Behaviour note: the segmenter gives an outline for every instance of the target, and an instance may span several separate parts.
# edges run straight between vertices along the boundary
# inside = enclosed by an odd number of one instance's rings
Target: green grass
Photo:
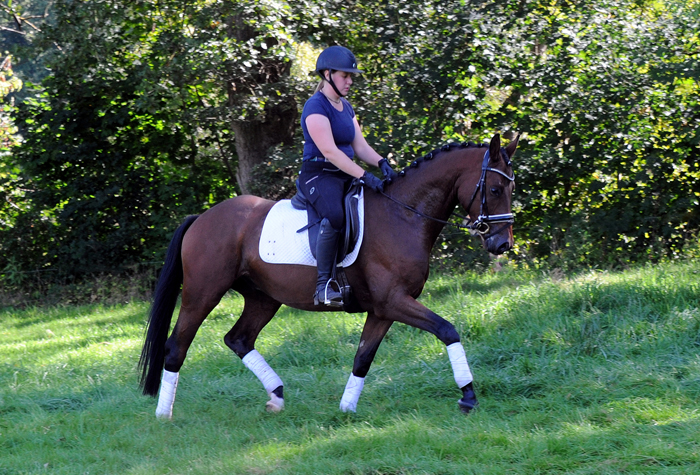
[[[455,325],[463,337],[481,406],[467,417],[456,409],[459,396],[444,347],[431,335],[396,323],[378,351],[355,414],[342,414],[337,406],[352,365],[364,315],[304,313],[284,307],[262,334],[257,348],[285,382],[286,411],[278,415],[264,412],[266,395],[259,382],[222,342],[243,307],[239,296],[228,296],[204,323],[191,348],[181,374],[172,422],[155,420],[155,400],[140,395],[136,369],[148,304],[39,308],[0,312],[0,474],[531,474],[554,473],[589,474],[700,474],[700,262],[642,267],[620,273],[592,272],[565,279],[517,271],[432,278],[420,300]]]

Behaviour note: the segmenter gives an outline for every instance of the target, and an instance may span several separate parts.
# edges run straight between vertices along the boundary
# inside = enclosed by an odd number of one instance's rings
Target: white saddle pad
[[[272,207],[267,216],[264,223],[259,244],[259,253],[262,260],[267,263],[278,264],[294,264],[316,266],[316,260],[310,251],[308,230],[298,233],[297,231],[308,224],[307,210],[296,210],[291,204],[291,200],[281,200]],[[364,226],[364,196],[361,190],[358,202],[358,211],[360,227],[358,242],[353,250],[338,266],[343,267],[350,266],[355,260],[359,252],[363,238]]]

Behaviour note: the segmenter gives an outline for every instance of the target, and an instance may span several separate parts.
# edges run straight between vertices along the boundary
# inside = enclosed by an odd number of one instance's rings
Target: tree
[[[19,139],[12,115],[14,108],[14,102],[11,97],[6,103],[6,98],[12,93],[18,91],[22,88],[22,81],[13,74],[12,67],[12,56],[7,56],[0,64],[0,104],[0,155],[5,155],[9,152],[10,148],[19,144]]]
[[[236,191],[245,191],[251,167],[263,159],[271,144],[289,142],[296,125],[297,107],[293,92],[309,84],[289,76],[293,46],[286,31],[290,8],[283,3],[252,2],[189,2],[179,1],[145,2],[64,2],[55,6],[53,26],[47,26],[36,38],[33,46],[42,52],[53,73],[42,82],[43,94],[25,103],[22,114],[26,142],[12,159],[20,167],[30,209],[26,215],[45,223],[35,234],[3,236],[4,249],[37,249],[22,259],[34,267],[54,266],[71,273],[118,269],[125,263],[157,259],[164,241],[183,213],[199,212]],[[50,251],[37,252],[52,242]]]
[[[13,255],[29,266],[57,266],[68,272],[115,269],[123,264],[157,259],[170,232],[184,214],[197,212],[237,192],[259,192],[282,176],[282,183],[271,196],[280,198],[293,189],[294,170],[298,167],[298,113],[314,82],[292,72],[298,45],[306,41],[319,48],[338,43],[352,48],[366,72],[353,89],[352,100],[369,141],[401,167],[446,141],[483,140],[498,131],[509,138],[517,132],[525,133],[517,157],[516,231],[521,253],[530,258],[592,264],[678,254],[698,231],[698,28],[696,4],[616,0],[552,2],[395,1],[361,0],[342,6],[308,0],[298,2],[146,0],[130,1],[59,1],[51,19],[30,46],[52,68],[40,91],[26,86],[33,96],[21,105],[21,122],[25,143],[11,155],[12,167],[20,172],[16,188],[26,190],[25,210],[15,219],[30,232],[0,231],[1,255]],[[470,239],[462,234],[444,239],[462,246]],[[250,182],[250,174],[264,168],[262,183]],[[96,254],[95,265],[80,267],[79,263]]]
[[[225,198],[219,166],[209,157],[209,146],[197,123],[188,120],[188,108],[199,101],[197,86],[172,82],[168,65],[172,50],[167,40],[159,40],[162,30],[158,23],[171,21],[153,11],[151,2],[63,2],[56,7],[57,27],[47,27],[36,40],[37,46],[44,48],[53,73],[43,81],[44,94],[26,102],[22,112],[24,143],[12,156],[21,169],[22,185],[27,191],[28,210],[21,223],[33,222],[33,226],[3,237],[3,247],[33,268],[51,267],[69,274],[117,270],[129,263],[157,260],[160,247],[183,212],[199,212],[210,200]]]
[[[522,152],[533,156],[518,172],[522,205],[519,221],[525,226],[523,235],[533,255],[560,257],[588,264],[614,263],[676,255],[698,230],[696,207],[698,183],[697,153],[699,108],[692,91],[697,90],[698,49],[698,18],[682,5],[666,10],[653,2],[585,2],[576,9],[561,9],[556,5],[543,4],[514,24],[523,45],[532,45],[504,62],[513,73],[505,76],[500,86],[509,91],[509,98],[498,111],[500,122],[529,133]]]
[[[16,184],[17,172],[9,162],[8,157],[13,147],[20,144],[13,116],[15,110],[13,98],[7,99],[10,94],[21,89],[23,83],[12,72],[12,56],[7,56],[0,65],[0,226],[4,227],[9,225],[18,212],[18,207],[15,202],[21,193]]]
[[[5,48],[13,57],[15,73],[22,77],[25,82],[38,82],[48,73],[42,64],[42,56],[32,49],[33,39],[50,19],[52,0],[6,0],[0,2],[0,37]],[[23,92],[16,92],[13,96],[23,99]]]

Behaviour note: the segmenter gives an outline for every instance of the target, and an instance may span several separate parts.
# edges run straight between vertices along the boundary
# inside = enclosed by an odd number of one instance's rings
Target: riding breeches
[[[318,214],[320,218],[327,218],[334,229],[338,231],[342,229],[344,224],[344,215],[343,202],[344,196],[354,178],[340,170],[330,162],[318,161],[305,161],[302,165],[299,181],[299,185],[305,195]]]

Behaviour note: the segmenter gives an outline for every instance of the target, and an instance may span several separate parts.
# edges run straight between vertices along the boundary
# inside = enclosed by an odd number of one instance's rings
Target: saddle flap
[[[352,253],[357,243],[360,233],[361,225],[359,209],[359,204],[363,191],[361,181],[354,179],[345,194],[344,199],[345,226],[341,232],[342,240],[338,249],[337,263],[342,262],[346,257]],[[291,204],[295,209],[306,210],[308,218],[308,224],[304,227],[299,229],[299,232],[309,230],[309,243],[312,255],[316,258],[316,245],[318,233],[318,225],[322,219],[310,203],[301,189],[297,179],[297,192],[291,200]]]
[[[353,251],[357,243],[360,227],[361,226],[358,206],[363,190],[361,183],[357,180],[353,180],[352,184],[344,198],[345,222],[345,228],[343,245],[339,252],[344,255],[338,260],[341,261],[347,255]]]

